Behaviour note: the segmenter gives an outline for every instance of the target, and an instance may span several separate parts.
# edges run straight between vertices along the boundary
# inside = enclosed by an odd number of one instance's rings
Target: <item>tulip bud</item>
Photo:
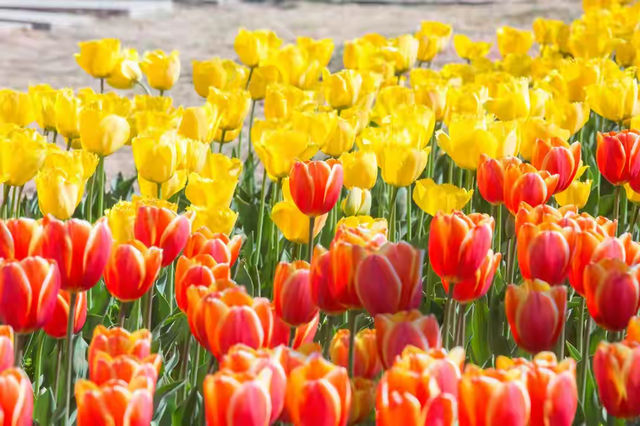
[[[0,220],[0,258],[21,260],[28,256],[32,249],[32,245],[34,244],[42,230],[41,224],[35,220],[27,218],[20,218],[16,219],[11,219],[4,221]]]
[[[28,377],[22,370],[15,368],[8,368],[0,373],[0,388],[2,391],[0,394],[0,413],[8,425],[28,425],[32,423],[33,419],[33,389]]]
[[[553,285],[562,284],[567,277],[569,272],[570,262],[575,238],[575,234],[572,227],[568,226],[562,227],[552,223],[547,223],[536,226],[525,222],[519,229],[517,235],[518,262],[524,279],[539,279]]]
[[[81,201],[84,193],[85,181],[77,176],[70,175],[62,169],[58,168],[43,168],[38,173],[35,179],[36,189],[38,196],[38,206],[43,215],[52,215],[58,219],[65,220],[70,218]]]
[[[349,417],[349,424],[358,424],[366,420],[375,407],[376,391],[376,382],[373,380],[367,379],[360,377],[351,379],[351,390],[352,398],[351,409]]]
[[[152,246],[147,248],[140,241],[134,240],[129,243],[119,244],[113,248],[108,262],[105,268],[104,277],[105,285],[110,293],[119,300],[126,302],[134,301],[142,297],[153,285],[159,273],[162,259],[162,250]]]
[[[531,164],[539,170],[545,170],[552,174],[558,174],[559,177],[555,192],[561,192],[568,188],[575,178],[581,163],[581,144],[578,142],[572,144],[571,146],[560,138],[552,138],[547,140],[543,139],[537,139],[533,152]]]
[[[596,160],[598,165],[599,170],[605,179],[614,185],[620,185],[629,182],[637,174],[640,169],[640,157],[636,154],[640,138],[640,134],[633,130],[624,130],[620,132],[598,133],[597,138]],[[640,185],[635,184],[636,178],[630,188],[636,190],[640,190]]]
[[[64,290],[59,290],[53,310],[49,318],[43,327],[46,334],[54,338],[60,339],[66,337],[66,331],[68,323],[70,305],[69,307],[71,293]],[[80,332],[85,323],[87,315],[87,296],[85,292],[81,292],[77,294],[77,299],[75,304],[73,333],[76,334]]]
[[[141,329],[130,333],[125,329],[118,327],[113,327],[109,329],[100,324],[94,329],[88,352],[88,361],[90,373],[93,367],[97,362],[100,353],[105,353],[114,358],[124,355],[133,357],[139,360],[147,358],[151,353],[151,333],[145,329]]]
[[[368,215],[371,207],[371,194],[369,190],[356,187],[354,187],[348,193],[346,198],[341,202],[341,207],[345,215],[347,216]]]
[[[340,157],[344,173],[344,184],[347,189],[351,189],[355,187],[366,189],[371,189],[375,184],[378,172],[376,155],[372,152],[363,151],[359,151],[343,153]]]
[[[630,419],[640,416],[640,384],[633,378],[637,376],[640,363],[640,346],[623,342],[615,343],[601,342],[598,346],[593,361],[593,371],[600,399],[608,414],[622,418]]]
[[[504,187],[504,196],[505,206],[514,214],[517,212],[523,202],[524,202],[534,207],[541,204],[545,204],[553,194],[557,187],[560,176],[556,174],[552,175],[546,171],[539,171],[529,164],[523,163],[521,164],[508,166],[505,170]]]
[[[312,300],[309,265],[306,261],[296,261],[291,263],[280,262],[276,268],[273,285],[275,310],[277,315],[290,325],[297,326],[311,321],[319,310]]]
[[[202,286],[208,288],[214,284],[216,289],[220,291],[229,286],[232,286],[229,263],[217,263],[214,258],[207,254],[200,254],[190,258],[184,255],[179,257],[177,262],[175,276],[175,293],[177,305],[182,311],[186,313],[188,309],[187,291],[190,286]]]
[[[359,331],[355,337],[353,378],[360,378],[373,379],[379,374],[382,369],[376,343],[376,330],[366,328]],[[330,359],[335,364],[343,367],[348,368],[349,344],[350,331],[346,329],[340,329],[334,335],[329,348]]]
[[[79,118],[79,125],[80,139],[83,149],[96,154],[102,157],[111,155],[125,145],[129,139],[130,133],[130,127],[126,119],[116,114],[109,114],[104,111],[85,107],[81,112]]]
[[[234,42],[234,49],[240,60],[244,64],[250,67],[254,67],[258,65],[266,59],[271,50],[276,49],[280,46],[282,42],[273,31],[263,30],[248,31],[244,28],[240,28]]]
[[[231,238],[224,234],[220,233],[214,233],[207,228],[201,227],[192,233],[187,242],[183,252],[186,257],[193,257],[200,254],[208,254],[213,257],[217,263],[227,263],[230,267],[234,265],[237,259],[243,243],[243,237],[240,235],[236,235]]]
[[[319,216],[329,212],[337,202],[340,196],[343,180],[343,172],[341,164],[337,161],[333,160],[324,161],[296,162],[293,166],[291,171],[289,183],[292,199],[301,212],[309,216]]]
[[[150,86],[155,89],[162,91],[170,90],[178,79],[180,75],[180,67],[179,53],[176,49],[168,55],[161,50],[156,50],[149,52],[145,52],[144,57],[140,65],[141,70],[146,76]]]
[[[166,266],[172,262],[184,248],[188,239],[190,231],[190,224],[188,218],[184,215],[179,215],[172,211],[163,207],[149,206],[138,206],[134,226],[134,237],[148,247],[156,247],[162,249],[162,267]]]
[[[112,38],[106,38],[106,39],[85,41],[78,43],[81,52],[75,54],[75,59],[82,69],[94,78],[105,78],[109,76],[117,64],[120,58],[120,40]]]

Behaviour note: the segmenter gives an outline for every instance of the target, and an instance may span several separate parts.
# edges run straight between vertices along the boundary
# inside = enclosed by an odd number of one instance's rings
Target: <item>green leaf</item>
[[[471,333],[470,340],[473,358],[474,361],[477,365],[484,366],[491,357],[491,349],[487,343],[488,341],[488,335],[487,328],[489,324],[489,309],[485,296],[483,298],[474,302],[470,330]]]
[[[568,351],[570,355],[576,362],[580,362],[582,358],[580,351],[568,340],[567,339],[566,343]]]

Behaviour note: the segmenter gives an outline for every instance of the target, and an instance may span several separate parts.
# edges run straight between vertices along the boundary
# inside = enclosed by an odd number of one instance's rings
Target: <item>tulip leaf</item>
[[[566,343],[569,354],[576,362],[580,362],[582,358],[582,357],[579,350],[568,340],[566,340]]]
[[[51,387],[47,389],[44,389],[44,393],[35,396],[35,400],[33,416],[35,422],[39,425],[45,425],[54,424],[50,420],[50,412],[51,408],[55,406],[54,398]]]
[[[74,345],[73,356],[73,369],[75,373],[76,378],[81,377],[86,377],[88,370],[88,366],[87,355],[88,345],[81,335],[77,335],[75,339]]]
[[[488,339],[487,327],[489,326],[489,310],[486,297],[474,302],[470,329],[471,333],[470,340],[473,358],[474,362],[478,365],[483,366],[487,363],[491,356],[491,349],[487,343]]]

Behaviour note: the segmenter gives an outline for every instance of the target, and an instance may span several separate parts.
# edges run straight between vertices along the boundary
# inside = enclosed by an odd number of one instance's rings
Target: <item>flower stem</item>
[[[70,295],[69,308],[69,312],[67,324],[67,352],[66,375],[65,411],[65,424],[70,425],[70,410],[71,400],[73,368],[72,362],[73,360],[73,339],[74,317],[75,308],[77,297],[77,292],[71,292]]]
[[[127,314],[128,307],[126,302],[122,301],[120,301],[119,306],[120,304],[119,316],[119,320],[118,322],[120,327],[124,327],[124,324]]]
[[[591,316],[587,313],[584,323],[584,327],[582,341],[582,355],[579,382],[580,401],[582,401],[583,406],[585,405],[586,391],[586,384],[588,372],[590,365],[590,347],[591,325]],[[583,298],[583,309],[585,309],[585,302]]]
[[[262,242],[264,219],[265,202],[267,174],[266,169],[264,169],[262,178],[260,198],[260,203],[258,219],[257,233],[256,238],[257,238],[255,256],[255,264],[257,268],[259,266],[260,260]]]
[[[359,313],[355,311],[351,310],[348,311],[349,337],[348,365],[348,369],[349,377],[354,378],[354,369],[355,347],[355,337],[357,329]]]
[[[145,315],[145,326],[150,332],[152,329],[152,319],[153,301],[155,282],[154,282],[149,289],[147,295]]]
[[[100,80],[100,93],[103,94],[104,92],[104,87],[105,79],[103,78],[98,79]]]
[[[613,216],[613,218],[617,223],[618,221],[618,228],[617,226],[618,232],[618,236],[620,233],[619,219],[620,209],[620,200],[621,194],[623,187],[619,185],[615,187],[614,194]]]
[[[182,382],[186,382],[188,379],[187,375],[188,369],[188,363],[190,354],[191,344],[194,337],[190,334],[186,336],[186,338],[182,350],[181,368],[180,373],[180,378]],[[186,383],[183,387],[183,391],[182,400],[186,399],[187,392],[187,388]]]
[[[396,201],[398,189],[396,186],[391,186],[391,194],[389,200],[389,215],[388,219],[389,233],[389,239],[391,242],[395,242],[395,234],[396,228],[395,224],[396,208]]]
[[[314,241],[314,232],[315,220],[315,216],[310,216],[309,219],[309,224],[308,245],[308,260],[309,264],[311,264],[313,255]]]
[[[101,156],[99,160],[98,167],[99,186],[98,199],[98,216],[100,216],[104,213],[103,210],[104,201],[105,183],[105,175],[104,166],[105,158]]]
[[[407,204],[406,208],[407,236],[407,241],[411,242],[412,236],[412,196],[412,190],[411,185],[407,186],[406,199],[406,204]]]
[[[443,346],[448,349],[449,347],[449,338],[450,334],[449,330],[452,326],[453,319],[452,317],[453,313],[452,311],[453,301],[454,283],[450,283],[449,286],[447,297],[445,304],[444,313],[444,317],[442,329],[444,333],[444,339]]]

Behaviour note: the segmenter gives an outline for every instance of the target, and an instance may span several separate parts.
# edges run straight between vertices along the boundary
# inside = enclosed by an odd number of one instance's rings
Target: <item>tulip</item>
[[[55,123],[56,119],[55,112],[55,103],[58,91],[47,84],[41,84],[33,86],[29,86],[28,93],[31,100],[31,104],[35,118],[35,121],[42,130],[50,131],[55,130]]]
[[[250,96],[248,91],[244,90],[228,91],[223,91],[211,86],[206,102],[212,106],[220,112],[221,116],[218,132],[232,132],[240,129],[249,110],[250,104]],[[217,141],[223,143],[229,141],[228,138],[224,138],[216,136]]]
[[[473,194],[473,190],[467,190],[448,183],[438,185],[431,178],[427,178],[416,181],[413,193],[413,200],[423,211],[432,216],[435,216],[437,212],[450,213],[456,210],[461,210],[471,199]]]
[[[346,198],[342,200],[341,207],[343,213],[347,216],[368,215],[371,207],[371,191],[354,187],[348,193]]]
[[[418,310],[412,310],[410,311],[401,311],[394,314],[379,314],[375,316],[376,341],[381,362],[384,368],[389,368],[395,360],[402,352],[405,347],[411,345],[426,351],[432,348],[439,349],[442,344],[439,327],[435,316],[431,315],[426,316],[421,314]]]
[[[358,124],[356,119],[347,119],[331,114],[330,114],[328,119],[326,120],[329,132],[320,146],[322,152],[332,157],[337,158],[344,153],[349,151],[352,149],[355,142],[357,126]]]
[[[178,255],[184,248],[189,237],[190,229],[189,219],[184,215],[179,215],[172,211],[164,207],[148,206],[140,205],[137,211],[134,226],[134,237],[147,247],[156,247],[162,249],[162,267],[169,265]]]
[[[418,49],[417,58],[419,62],[430,62],[438,52],[442,51],[445,46],[448,42],[452,33],[452,26],[437,22],[432,22],[422,21],[420,30],[414,34],[415,38],[419,41],[419,45]]]
[[[353,378],[359,378],[374,379],[380,372],[382,368],[376,344],[376,330],[364,328],[360,330],[355,336],[354,353]],[[350,331],[347,329],[340,329],[334,335],[329,347],[329,353],[331,361],[337,365],[348,369],[349,359],[349,343]]]
[[[449,294],[450,286],[454,286],[452,295],[453,299],[461,303],[467,303],[478,299],[487,293],[493,281],[494,276],[502,258],[502,253],[494,253],[490,249],[473,276],[457,282],[450,282],[446,280],[442,281],[443,287],[446,293]]]
[[[624,261],[614,258],[605,258],[597,262],[587,265],[584,271],[584,283],[585,297],[590,314],[598,325],[608,330],[616,331],[623,330],[627,325],[629,321],[637,312],[640,305],[640,287],[638,283],[638,269],[634,266],[628,266]]]
[[[436,81],[430,81],[414,85],[412,78],[412,86],[414,87],[416,103],[427,106],[434,112],[436,121],[443,121],[445,114],[446,102],[448,86]]]
[[[149,425],[153,416],[153,384],[149,378],[143,376],[139,376],[129,383],[116,379],[107,381],[100,386],[88,380],[78,380],[75,385],[75,397],[78,408],[77,413],[77,426],[88,426],[96,424],[110,424]]]
[[[220,113],[210,105],[206,103],[201,106],[189,107],[184,110],[178,131],[180,135],[192,139],[208,144],[212,141],[218,129]]]
[[[512,27],[503,26],[497,29],[497,45],[500,52],[503,57],[507,56],[509,54],[527,54],[533,44],[534,39],[531,31],[525,30],[520,30]]]
[[[69,176],[64,170],[57,168],[45,168],[40,170],[35,179],[36,188],[38,195],[38,206],[43,215],[51,215],[59,219],[65,220],[70,218],[81,201],[84,193],[84,187],[86,182],[77,176]]]
[[[453,38],[454,49],[459,57],[463,59],[472,60],[485,57],[489,52],[491,48],[491,43],[479,41],[475,42],[471,40],[468,36],[461,34],[456,34]]]
[[[194,228],[207,227],[213,232],[229,235],[233,232],[234,226],[238,217],[238,213],[226,207],[220,207],[215,205],[211,206],[198,206],[192,205],[187,208],[187,213],[192,214],[193,221],[192,223]]]
[[[0,140],[0,175],[3,179],[5,184],[16,186],[22,186],[34,177],[43,164],[46,156],[46,142],[42,136],[32,130],[25,129],[15,131],[3,136]]]
[[[571,102],[563,100],[555,99],[553,101],[546,104],[546,115],[548,120],[552,123],[560,127],[569,131],[571,135],[575,134],[581,129],[582,129],[589,119],[590,110],[589,105],[585,102]]]
[[[243,169],[243,164],[241,160],[237,158],[232,158],[220,153],[208,153],[206,159],[204,168],[200,172],[200,176],[210,179],[219,180],[225,178],[234,178],[239,179]]]
[[[619,122],[637,115],[640,111],[640,102],[638,102],[638,94],[639,90],[637,81],[630,75],[620,75],[620,76],[596,83],[584,88],[586,91],[586,99],[591,109],[595,112],[603,117],[613,121]]]
[[[69,321],[70,301],[71,296],[70,292],[63,290],[59,290],[52,313],[46,322],[43,327],[44,331],[51,337],[58,339],[66,337],[66,329]],[[73,333],[76,334],[80,332],[85,323],[87,315],[87,295],[83,292],[78,294],[73,315]]]
[[[555,191],[559,180],[559,175],[555,174],[551,175],[548,171],[539,171],[534,167],[526,163],[512,165],[506,168],[504,180],[504,197],[505,205],[509,211],[513,214],[517,212],[523,202],[531,206],[535,206],[546,203]]]
[[[162,365],[162,361],[160,355],[156,354],[149,355],[142,360],[130,355],[121,355],[114,357],[105,352],[98,352],[94,360],[94,364],[90,365],[89,372],[89,377],[92,382],[99,386],[113,380],[118,380],[130,383],[143,379],[147,380],[153,390],[156,384],[158,375]]]
[[[524,279],[539,279],[553,285],[562,284],[568,276],[575,236],[572,228],[568,226],[562,227],[553,223],[537,225],[526,223],[519,228],[517,235],[517,241],[518,261],[522,275]]]
[[[11,123],[23,127],[28,125],[35,120],[34,109],[31,99],[28,93],[21,92],[9,89],[0,89],[0,123]]]
[[[171,89],[180,76],[180,68],[179,52],[175,50],[168,55],[160,49],[155,51],[145,52],[143,59],[140,65],[142,72],[146,75],[149,85],[153,88],[162,92]]]
[[[277,180],[288,176],[294,163],[298,160],[303,161],[310,160],[317,151],[317,146],[311,144],[309,135],[301,131],[290,129],[266,129],[262,131],[260,122],[256,122],[254,125],[251,138],[256,154],[264,166],[269,177],[273,180]]]
[[[505,170],[511,165],[517,165],[522,162],[516,157],[504,157],[498,160],[492,158],[485,154],[481,154],[480,162],[477,169],[477,182],[480,193],[485,200],[492,204],[499,204],[504,202],[504,180]]]
[[[151,333],[145,329],[138,330],[131,333],[122,328],[118,327],[107,328],[100,324],[95,327],[88,351],[88,362],[89,366],[95,365],[98,359],[99,353],[105,353],[114,358],[124,355],[133,357],[139,360],[147,358],[151,353]]]
[[[429,238],[429,252],[431,265],[435,273],[444,280],[451,283],[457,283],[475,277],[477,271],[482,265],[490,251],[494,222],[490,216],[482,214],[474,213],[467,216],[460,212],[454,212],[447,215],[438,212],[431,222]]]
[[[261,30],[249,31],[244,28],[240,28],[234,42],[234,49],[240,60],[245,65],[253,68],[257,66],[266,59],[271,51],[278,48],[282,42],[273,31],[265,30]]]
[[[304,364],[292,370],[288,378],[285,404],[293,424],[304,426],[318,424],[318,419],[313,417],[312,413],[322,413],[322,424],[330,426],[341,426],[346,425],[351,405],[351,389],[348,375],[345,368],[336,366],[325,360],[316,352],[310,356]]]
[[[248,75],[248,70],[243,66],[238,64],[232,60],[217,58],[202,61],[192,60],[192,77],[195,90],[199,96],[206,98],[209,93],[209,87],[215,87],[221,90],[232,90],[245,88]]]
[[[130,89],[142,79],[142,72],[139,63],[139,56],[137,51],[133,48],[122,50],[120,56],[116,64],[106,80],[109,85],[118,89]]]
[[[190,173],[188,181],[185,190],[185,195],[192,204],[202,206],[227,206],[231,203],[237,183],[237,179],[233,177],[226,177],[219,179],[213,179],[205,178],[196,173]]]
[[[561,206],[573,205],[579,208],[583,208],[587,203],[591,194],[592,180],[581,181],[575,180],[568,188],[561,192],[556,193],[554,196],[557,203]]]
[[[625,340],[640,343],[640,317],[635,316],[630,319],[627,329]]]
[[[10,368],[14,365],[14,333],[12,327],[7,325],[2,325],[0,328],[0,372],[1,372]]]
[[[166,200],[181,191],[187,183],[188,178],[187,175],[187,170],[182,169],[176,171],[176,173],[169,178],[169,180],[160,184],[146,180],[139,174],[138,175],[137,179],[140,190],[140,194],[144,197],[152,198],[161,197],[158,199]]]
[[[426,166],[430,149],[417,149],[399,145],[389,145],[383,149],[381,153],[378,157],[378,161],[381,171],[381,175],[385,183],[398,187],[407,186],[411,185],[420,175]]]
[[[585,278],[584,272],[586,267],[591,264],[606,258],[615,258],[623,261],[627,258],[625,248],[621,239],[617,239],[612,237],[601,229],[597,227],[593,229],[582,230],[576,234],[569,276],[569,283],[578,293],[584,296],[585,292],[584,284]],[[615,227],[613,232],[615,234]]]
[[[335,46],[333,41],[331,38],[319,39],[315,40],[310,37],[297,36],[296,41],[296,45],[304,51],[310,60],[318,62],[320,66],[327,67],[332,57],[333,51]]]
[[[49,259],[55,260],[60,271],[62,289],[72,292],[86,291],[95,285],[101,277],[111,252],[112,237],[105,218],[101,219],[93,225],[83,220],[71,219],[65,222],[60,221],[50,216],[45,216],[42,222],[43,226],[43,231],[38,242],[39,254]]]
[[[415,425],[435,425],[452,426],[456,424],[457,412],[458,387],[464,360],[464,349],[456,348],[448,353],[441,349],[425,351],[409,345],[396,360],[393,366],[384,373],[378,385],[376,400],[376,424],[387,426],[398,424]]]
[[[623,342],[619,343],[610,343],[603,341],[598,346],[593,361],[593,371],[600,399],[608,414],[618,417],[631,419],[640,415],[640,387],[636,379],[640,362],[640,346]]]
[[[220,233],[214,233],[207,228],[203,227],[194,231],[189,238],[184,249],[184,255],[187,257],[193,257],[200,254],[208,254],[213,257],[217,263],[225,263],[232,266],[236,263],[243,241],[242,235],[237,235],[230,239],[227,235]]]
[[[532,101],[529,90],[528,80],[524,78],[515,78],[498,83],[492,98],[486,102],[485,106],[488,111],[496,116],[499,120],[506,121],[525,118],[534,113],[533,108],[535,105]]]
[[[309,264],[304,261],[297,261],[290,263],[280,262],[276,268],[273,285],[275,313],[289,325],[296,326],[307,323],[313,319],[318,312],[318,308],[313,302],[311,289]]]
[[[374,152],[358,151],[355,152],[346,152],[341,155],[339,159],[342,165],[344,176],[344,184],[347,189],[351,189],[355,187],[366,189],[372,189],[377,179],[377,161]]]
[[[79,125],[80,139],[83,149],[96,154],[102,157],[111,155],[119,149],[129,140],[130,128],[126,119],[114,114],[107,114],[104,112],[96,109],[84,108],[80,114],[79,119]]]
[[[32,249],[32,245],[42,230],[40,223],[32,219],[26,218],[19,218],[17,219],[11,219],[4,221],[0,220],[0,258],[21,260],[28,256]]]
[[[306,47],[290,44],[272,52],[267,59],[264,64],[276,66],[283,78],[283,82],[287,84],[293,85],[304,90],[312,89],[318,81],[323,67],[318,59],[311,57]]]
[[[318,344],[313,342],[315,336],[318,329],[320,316],[319,312],[310,322],[294,328],[289,327],[284,321],[275,314],[275,309],[273,309],[273,329],[267,346],[270,348],[285,347],[290,348],[301,353],[309,354],[315,352],[322,352],[322,348]],[[293,340],[290,339],[293,332]]]
[[[545,170],[552,174],[559,174],[558,183],[555,192],[561,192],[568,188],[575,178],[581,163],[581,145],[577,142],[570,146],[560,138],[552,138],[549,140],[538,139],[534,147],[533,155],[531,161],[532,165],[539,170]]]
[[[521,121],[518,126],[520,149],[520,156],[525,160],[531,160],[537,139],[550,140],[556,137],[562,140],[566,140],[570,137],[570,133],[567,129],[562,128],[555,124],[540,117],[530,117]]]
[[[355,378],[351,379],[351,392],[352,396],[351,401],[351,408],[349,418],[349,424],[359,424],[366,420],[375,407],[376,387],[376,381],[359,377]]]
[[[325,97],[329,105],[333,108],[338,110],[351,107],[358,101],[363,81],[362,75],[354,70],[346,69],[333,74],[326,74],[323,78],[323,85]]]
[[[108,77],[112,72],[117,64],[120,57],[120,41],[112,38],[106,38],[107,39],[85,41],[78,43],[81,52],[75,54],[76,61],[84,71],[93,77],[102,79]]]
[[[3,424],[8,425],[24,426],[32,424],[33,420],[33,389],[28,377],[22,370],[15,368],[8,368],[0,373],[0,419],[3,419]]]
[[[294,86],[283,84],[271,84],[265,89],[264,108],[265,119],[269,120],[278,119],[285,119],[290,117],[294,111],[304,111],[315,109],[316,103],[313,92],[305,91]]]
[[[233,287],[217,292],[208,290],[202,287],[191,286],[187,290],[187,297],[188,303],[187,316],[192,333],[200,343],[217,358],[226,353],[230,347],[237,343],[243,343],[252,348],[264,347],[269,343],[271,328],[264,325],[273,324],[273,315],[271,311],[270,304],[266,299],[254,299],[249,296],[243,286]]]
[[[289,181],[292,199],[301,212],[309,216],[314,217],[322,215],[329,212],[337,202],[340,196],[340,191],[342,187],[343,175],[342,167],[340,163],[334,160],[322,161],[296,162],[292,168]]]
[[[138,299],[144,295],[154,283],[159,273],[162,259],[162,250],[154,246],[147,248],[141,241],[134,240],[129,243],[124,243],[114,246],[104,272],[104,279],[107,290],[117,299],[126,302],[130,302]]]
[[[265,99],[266,93],[269,87],[277,83],[281,82],[282,77],[281,77],[279,69],[273,65],[257,66],[253,69],[253,73],[249,82],[248,90],[249,90],[252,100],[255,101]]]
[[[184,255],[179,257],[176,265],[175,282],[176,301],[179,308],[186,313],[188,309],[187,291],[190,286],[201,286],[209,288],[213,284],[219,292],[232,283],[230,275],[230,267],[228,263],[219,263],[209,254],[204,253],[202,254],[197,254],[192,257],[188,257]]]
[[[135,165],[138,172],[143,178],[149,181],[161,184],[167,181],[173,176],[176,171],[178,160],[178,156],[175,133],[169,131],[162,133],[155,133],[151,135],[135,137],[131,142]]]

